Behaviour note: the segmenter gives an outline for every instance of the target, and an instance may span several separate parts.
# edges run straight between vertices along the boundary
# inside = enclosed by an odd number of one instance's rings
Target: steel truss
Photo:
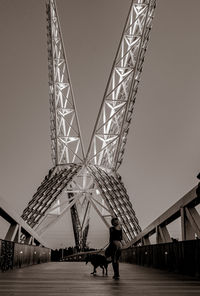
[[[126,190],[117,171],[122,162],[128,132],[130,125],[140,78],[154,13],[156,0],[133,0],[131,5],[114,62],[91,139],[86,157],[84,157],[84,152],[72,88],[55,0],[47,0],[48,55],[49,77],[52,151],[53,167],[22,214],[23,219],[40,234],[44,233],[49,227],[70,210],[75,241],[77,247],[82,250],[86,246],[89,229],[90,211],[91,205],[108,228],[112,217],[117,216],[121,222],[124,235],[124,243],[130,242],[141,230]]]
[[[132,2],[123,32],[117,52],[106,88],[101,106],[97,119],[88,152],[87,157],[88,162],[114,170],[118,169],[122,162],[126,142],[133,111],[145,55],[150,32],[152,25],[152,21],[154,13],[156,1],[154,0],[138,0]]]
[[[86,241],[89,228],[89,212],[91,204],[95,208],[105,224],[109,227],[109,221],[111,217],[117,216],[121,222],[124,234],[124,239],[127,243],[137,235],[141,230],[139,223],[134,211],[126,190],[121,180],[120,174],[109,174],[104,170],[96,166],[88,166],[87,169],[79,165],[74,164],[64,169],[60,169],[56,168],[47,175],[23,213],[22,218],[34,229],[40,234],[47,230],[50,226],[63,216],[70,209],[73,223],[74,234],[76,245],[81,249],[86,246]],[[80,183],[85,183],[84,188]],[[64,193],[64,197],[60,196]]]
[[[54,1],[52,0],[46,3],[47,19],[48,54],[49,82],[50,108],[51,135],[52,145],[52,158],[55,165],[78,162],[83,162],[84,154],[79,125],[74,98],[65,52],[56,6]]]

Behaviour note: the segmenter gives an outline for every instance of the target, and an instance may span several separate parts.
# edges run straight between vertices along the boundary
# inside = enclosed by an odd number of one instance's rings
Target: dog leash
[[[109,241],[105,246],[100,249],[99,250],[96,254],[100,253],[100,252],[106,248],[110,243]]]

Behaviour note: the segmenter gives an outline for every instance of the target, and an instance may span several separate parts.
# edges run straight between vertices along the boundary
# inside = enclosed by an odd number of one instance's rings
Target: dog
[[[92,264],[94,268],[92,273],[90,274],[96,275],[96,271],[97,267],[101,267],[102,269],[102,274],[107,276],[108,274],[107,267],[108,269],[108,264],[112,262],[111,261],[107,261],[106,257],[102,255],[98,254],[94,254],[90,255],[87,255],[85,259],[86,265],[88,262],[92,262],[90,263]]]

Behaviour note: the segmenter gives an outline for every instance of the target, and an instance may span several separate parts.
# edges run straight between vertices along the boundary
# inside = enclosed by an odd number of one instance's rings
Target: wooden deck
[[[135,265],[122,263],[120,265],[120,272],[121,276],[120,280],[112,280],[112,267],[109,266],[109,277],[103,277],[99,268],[97,276],[90,275],[92,267],[89,263],[86,266],[84,262],[61,262],[57,263],[51,262],[6,272],[7,273],[0,273],[0,296],[7,296],[15,295],[20,296],[37,296],[44,295],[53,296],[66,295],[75,296],[83,295],[107,296],[111,295],[116,296],[128,295],[141,296],[151,295],[152,296],[170,296],[185,296],[200,295],[200,281],[196,280],[192,278],[165,272]]]

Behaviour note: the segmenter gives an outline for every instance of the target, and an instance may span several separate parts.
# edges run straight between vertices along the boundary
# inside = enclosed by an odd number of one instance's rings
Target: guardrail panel
[[[146,246],[134,247],[122,250],[121,262],[131,263],[149,267],[161,269],[188,275],[200,277],[200,240],[192,240],[190,241],[186,241],[176,242],[161,244],[150,245]]]
[[[32,265],[35,264],[43,263],[51,261],[51,251],[50,249],[38,246],[29,245],[2,240],[0,240],[0,268],[2,271],[6,271],[6,270],[15,268],[19,268]]]

